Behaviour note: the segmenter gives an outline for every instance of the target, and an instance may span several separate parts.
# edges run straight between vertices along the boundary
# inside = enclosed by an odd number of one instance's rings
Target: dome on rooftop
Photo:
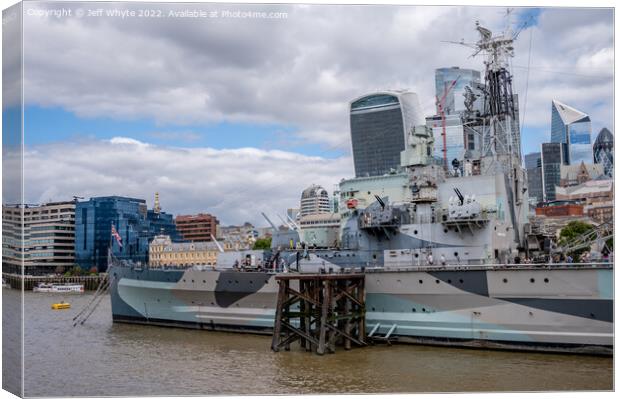
[[[323,197],[328,198],[329,196],[327,192],[322,186],[316,185],[313,184],[302,192],[301,198],[304,199],[310,198]]]

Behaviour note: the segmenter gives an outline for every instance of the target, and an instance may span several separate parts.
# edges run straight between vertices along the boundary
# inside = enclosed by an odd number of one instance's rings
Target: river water
[[[109,299],[105,299],[84,325],[72,327],[72,319],[92,295],[63,295],[25,292],[24,389],[26,396],[176,395],[245,394],[371,393],[417,393],[422,392],[612,390],[613,386],[613,360],[608,357],[464,349],[412,345],[376,346],[348,351],[338,348],[336,354],[321,356],[301,351],[295,343],[290,352],[273,353],[270,349],[271,337],[245,334],[224,333],[112,323]],[[17,309],[20,305],[20,291],[3,288],[3,309]],[[73,304],[70,310],[52,311],[49,305],[63,299]],[[16,368],[3,368],[6,381],[17,379]],[[16,327],[19,321],[4,314],[4,329]],[[5,339],[3,350],[10,350]]]

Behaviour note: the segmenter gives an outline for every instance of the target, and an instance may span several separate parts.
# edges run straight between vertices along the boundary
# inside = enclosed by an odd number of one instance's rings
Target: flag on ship
[[[120,235],[115,228],[113,224],[111,228],[112,235],[116,240],[119,246],[119,247],[123,248],[122,239]]]

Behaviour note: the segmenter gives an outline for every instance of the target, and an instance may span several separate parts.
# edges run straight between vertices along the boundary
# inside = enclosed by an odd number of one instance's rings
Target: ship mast
[[[483,91],[484,105],[481,113],[482,121],[482,157],[491,157],[495,162],[500,158],[504,166],[512,166],[514,160],[520,164],[521,152],[517,107],[512,88],[512,76],[510,72],[510,61],[514,54],[513,44],[521,31],[527,25],[523,24],[514,32],[512,31],[510,22],[512,10],[508,9],[506,13],[506,29],[498,35],[493,35],[492,31],[476,22],[476,29],[480,37],[478,41],[470,43],[464,41],[456,42],[450,42],[468,47],[474,50],[472,57],[480,55],[484,56],[485,74],[485,85]],[[511,161],[506,164],[507,158]]]
[[[518,117],[518,108],[512,87],[512,76],[510,72],[510,61],[514,56],[514,49],[513,44],[525,24],[521,26],[513,33],[510,22],[512,10],[508,9],[506,13],[506,27],[504,31],[496,35],[489,29],[476,22],[476,30],[479,35],[479,40],[473,43],[468,43],[461,41],[456,43],[474,49],[472,56],[482,55],[484,59],[485,73],[485,83],[482,90],[483,104],[477,123],[482,140],[481,160],[486,173],[503,172],[507,179],[507,184],[510,188],[508,194],[508,201],[515,234],[515,241],[520,242],[520,216],[522,212],[525,178],[521,162],[521,147]]]

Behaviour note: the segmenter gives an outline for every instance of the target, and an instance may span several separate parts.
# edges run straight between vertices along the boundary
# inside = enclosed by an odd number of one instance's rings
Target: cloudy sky
[[[297,204],[301,189],[312,183],[323,184],[330,192],[341,178],[353,176],[347,109],[349,100],[373,90],[407,88],[417,92],[426,115],[434,114],[434,68],[454,66],[482,69],[482,59],[470,57],[471,49],[441,41],[477,41],[474,21],[499,31],[505,26],[505,9],[489,7],[352,6],[152,4],[148,7],[157,18],[104,16],[113,10],[141,10],[147,5],[115,3],[25,3],[24,30],[25,174],[27,203],[114,194],[142,197],[152,204],[154,192],[159,191],[164,210],[177,214],[203,211],[216,214],[224,224],[252,221],[262,224],[260,210],[273,215]],[[611,9],[516,9],[512,18],[513,28],[527,21],[528,27],[520,33],[513,61],[514,87],[520,99],[524,153],[535,151],[549,136],[551,99],[557,99],[591,115],[594,135],[604,126],[613,131],[613,15]],[[286,17],[259,19],[224,17],[224,11],[286,13]],[[217,18],[188,18],[173,13],[187,11],[219,12]],[[55,16],[55,9],[73,10],[71,16]]]

